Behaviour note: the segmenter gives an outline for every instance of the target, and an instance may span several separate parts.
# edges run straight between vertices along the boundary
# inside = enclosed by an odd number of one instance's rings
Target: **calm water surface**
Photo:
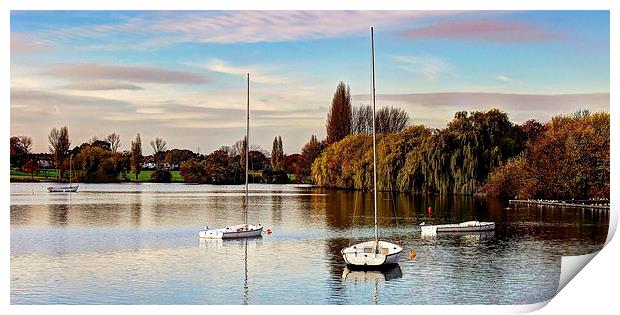
[[[243,222],[243,186],[224,186],[169,184],[82,184],[77,194],[49,194],[42,183],[12,183],[10,215],[11,228],[10,297],[12,304],[400,304],[518,304],[539,302],[553,297],[559,281],[561,256],[587,254],[602,248],[607,235],[609,216],[607,211],[524,206],[509,208],[505,202],[467,197],[447,197],[399,195],[395,199],[384,193],[379,199],[380,231],[382,238],[403,245],[405,250],[398,268],[384,272],[347,272],[339,252],[342,248],[373,236],[372,194],[329,190],[290,185],[250,185],[250,223],[259,223],[275,232],[253,240],[199,240],[197,233],[205,225],[220,227]],[[468,220],[496,221],[496,232],[421,237],[419,223],[435,224],[461,222]],[[408,256],[413,249],[417,253],[414,260]]]

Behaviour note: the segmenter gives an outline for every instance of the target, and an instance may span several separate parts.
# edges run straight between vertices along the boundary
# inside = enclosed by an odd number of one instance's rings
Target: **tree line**
[[[530,120],[520,125],[512,123],[505,112],[495,109],[487,111],[457,112],[445,128],[431,128],[421,125],[411,125],[410,115],[400,107],[382,106],[376,112],[376,125],[378,164],[378,189],[416,193],[461,194],[483,194],[508,198],[597,198],[609,196],[609,114],[580,111],[572,115],[558,116],[545,123]],[[271,152],[252,144],[249,149],[250,181],[257,183],[274,183],[303,182],[325,187],[351,189],[368,189],[372,187],[372,107],[368,105],[353,106],[349,86],[340,81],[337,86],[327,115],[324,140],[312,135],[299,153],[285,155],[281,136],[274,137]],[[48,137],[50,154],[58,170],[58,176],[63,179],[68,168],[67,156],[73,156],[77,179],[85,181],[109,181],[124,180],[133,175],[136,181],[147,160],[155,165],[156,171],[151,174],[152,181],[169,182],[171,176],[168,168],[161,165],[176,165],[185,183],[237,184],[244,182],[246,139],[242,139],[229,146],[224,145],[210,154],[201,155],[185,149],[167,149],[167,142],[160,137],[150,141],[153,154],[145,158],[142,152],[142,140],[139,133],[132,142],[129,151],[119,152],[120,136],[114,132],[102,140],[94,138],[71,150],[67,126],[52,129]],[[11,137],[11,165],[28,172],[36,172],[37,166],[30,151],[32,140],[26,136]]]

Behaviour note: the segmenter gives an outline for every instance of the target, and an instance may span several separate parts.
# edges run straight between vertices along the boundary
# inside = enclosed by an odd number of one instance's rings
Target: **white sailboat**
[[[385,241],[379,240],[378,232],[377,211],[377,174],[376,151],[375,104],[375,82],[374,59],[374,36],[373,29],[371,26],[372,87],[373,127],[373,180],[374,196],[373,200],[374,204],[374,222],[375,240],[364,242],[350,246],[341,250],[343,258],[349,269],[378,269],[392,267],[397,264],[402,254],[403,249],[401,246]]]
[[[226,239],[231,238],[245,238],[261,236],[263,228],[261,225],[248,224],[248,202],[249,198],[248,183],[249,155],[249,102],[250,98],[249,93],[249,72],[247,75],[247,105],[246,128],[245,155],[245,203],[244,207],[245,213],[245,222],[246,223],[222,228],[211,229],[206,225],[202,231],[199,231],[199,237],[204,238]]]
[[[47,188],[48,192],[77,192],[78,188],[79,188],[79,184],[72,185],[72,155],[70,155],[70,161],[69,180],[69,184],[67,185],[54,185],[50,186]]]

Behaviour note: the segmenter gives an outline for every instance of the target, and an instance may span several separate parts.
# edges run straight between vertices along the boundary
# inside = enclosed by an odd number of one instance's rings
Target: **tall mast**
[[[249,158],[249,107],[250,103],[249,78],[249,73],[247,73],[247,105],[246,126],[245,161],[245,217],[245,224],[248,224],[248,203],[249,199],[248,188],[248,180]]]
[[[378,249],[378,233],[377,210],[377,174],[376,151],[376,136],[375,113],[375,76],[374,53],[374,34],[373,27],[371,27],[371,49],[372,71],[372,99],[373,117],[372,121],[373,129],[373,179],[374,199],[373,197],[374,205],[374,225],[376,246]]]
[[[70,168],[69,183],[69,187],[71,186],[72,180],[72,154],[70,154]]]

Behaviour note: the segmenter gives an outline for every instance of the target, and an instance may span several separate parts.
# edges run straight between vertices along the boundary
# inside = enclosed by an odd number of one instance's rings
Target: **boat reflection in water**
[[[349,282],[353,284],[352,285],[374,283],[374,289],[373,304],[378,304],[379,294],[379,283],[401,278],[402,278],[402,271],[400,265],[396,264],[393,268],[378,270],[352,270],[347,267],[344,268],[342,275],[342,280],[345,282]]]
[[[216,239],[200,238],[199,247],[208,251],[209,249],[216,250],[223,247],[236,247],[243,246],[244,254],[244,273],[243,290],[242,305],[248,305],[249,297],[248,272],[248,245],[258,246],[262,245],[262,238],[260,235],[256,237],[231,239]]]

